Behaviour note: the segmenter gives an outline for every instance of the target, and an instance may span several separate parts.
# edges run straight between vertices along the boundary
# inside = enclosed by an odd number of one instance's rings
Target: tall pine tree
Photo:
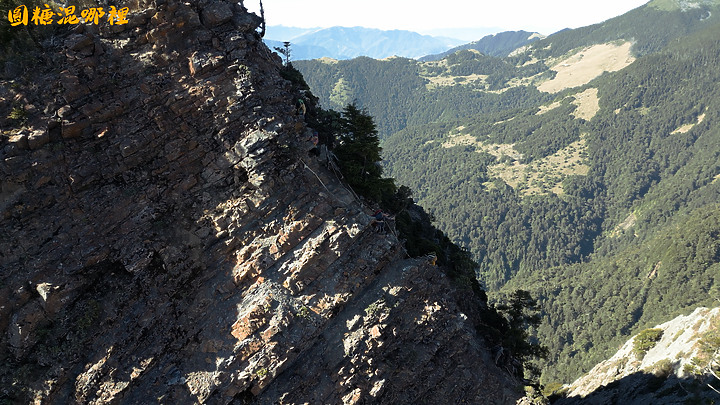
[[[339,142],[334,151],[339,160],[339,165],[345,179],[356,192],[376,202],[380,202],[384,197],[394,194],[396,188],[392,179],[382,179],[381,154],[381,149],[376,126],[371,116],[365,111],[359,108],[354,104],[349,104],[343,109],[340,125],[341,132]]]

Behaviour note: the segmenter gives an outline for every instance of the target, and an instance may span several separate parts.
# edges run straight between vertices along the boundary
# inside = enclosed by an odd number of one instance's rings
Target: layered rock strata
[[[46,50],[37,69],[1,89],[2,118],[21,108],[23,120],[4,118],[0,140],[0,328],[3,332],[0,347],[0,398],[13,402],[60,403],[462,403],[511,403],[518,397],[516,381],[497,368],[475,328],[482,322],[459,311],[455,289],[441,270],[422,259],[407,259],[397,238],[373,233],[367,209],[316,158],[308,156],[304,121],[294,113],[292,87],[280,76],[281,60],[266,48],[256,32],[260,19],[233,2],[156,0],[130,3],[129,25],[81,25],[44,43]]]

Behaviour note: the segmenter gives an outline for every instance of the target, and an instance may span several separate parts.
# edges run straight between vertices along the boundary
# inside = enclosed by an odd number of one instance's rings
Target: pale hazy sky
[[[496,27],[506,30],[526,30],[549,34],[564,28],[575,28],[597,23],[622,14],[650,1],[647,0],[450,0],[263,0],[267,24],[300,27],[362,26],[369,28],[410,30],[422,33],[441,28]],[[257,12],[260,0],[243,0],[249,10]]]

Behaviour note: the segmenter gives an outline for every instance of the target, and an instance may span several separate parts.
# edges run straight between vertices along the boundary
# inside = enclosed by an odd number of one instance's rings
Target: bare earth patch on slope
[[[630,51],[631,45],[630,41],[619,44],[608,43],[596,45],[582,49],[571,56],[559,62],[550,69],[557,72],[556,77],[539,85],[538,89],[545,92],[556,93],[565,89],[580,86],[586,84],[606,71],[612,72],[620,70],[629,65],[635,60]]]

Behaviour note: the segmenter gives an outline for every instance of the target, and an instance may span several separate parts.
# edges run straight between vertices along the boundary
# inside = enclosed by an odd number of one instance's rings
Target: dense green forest
[[[425,64],[411,59],[397,58],[382,60],[361,57],[350,60],[333,62],[321,61],[298,61],[293,63],[304,75],[310,87],[325,108],[340,109],[353,101],[366,110],[375,118],[381,139],[408,126],[422,125],[437,121],[453,120],[478,114],[532,106],[551,99],[549,95],[539,92],[535,87],[523,86],[496,93],[481,91],[487,88],[501,88],[507,80],[519,76],[532,76],[539,70],[546,71],[546,67],[538,65],[518,68],[502,59],[483,55],[465,50],[448,58],[448,65]],[[477,69],[491,76],[487,84],[472,85],[455,83],[436,87],[432,87],[431,78],[460,77]]]
[[[620,40],[630,40],[633,44],[633,52],[639,56],[659,51],[672,41],[713,24],[720,19],[720,0],[704,0],[695,7],[686,7],[681,11],[680,6],[669,0],[656,0],[647,5],[602,23],[571,30],[565,30],[534,43],[528,51],[509,58],[502,58],[479,53],[472,50],[462,50],[447,56],[440,62],[422,62],[405,58],[391,58],[380,60],[363,57],[340,61],[314,60],[294,62],[295,67],[300,70],[324,108],[341,109],[351,101],[366,109],[376,119],[381,140],[406,127],[459,119],[471,116],[534,106],[552,99],[550,95],[538,91],[531,82],[550,78],[554,74],[545,63],[549,58],[559,58],[578,48]],[[436,79],[447,78],[453,83],[435,87]],[[518,85],[509,82],[524,78],[534,80]],[[470,74],[488,76],[477,81]]]
[[[391,174],[418,191],[419,202],[436,216],[440,228],[469,248],[480,263],[480,278],[492,291],[511,281],[502,291],[525,287],[541,299],[547,321],[537,330],[541,341],[550,347],[551,357],[544,379],[569,381],[601,360],[631,333],[664,320],[682,310],[713,303],[709,292],[720,273],[720,206],[716,205],[720,192],[720,123],[717,118],[720,107],[720,72],[711,67],[720,63],[720,26],[715,26],[659,53],[646,56],[624,70],[601,78],[591,85],[599,87],[600,111],[591,121],[576,119],[570,113],[574,105],[566,103],[543,115],[535,115],[535,109],[512,113],[513,120],[503,122],[507,114],[476,117],[470,120],[408,128],[391,136],[384,145]],[[488,167],[501,160],[475,145],[441,146],[459,125],[465,126],[463,131],[486,143],[513,144],[525,163],[540,159],[566,147],[585,133],[587,175],[566,175],[562,194],[542,193],[525,196],[488,173]]]
[[[313,80],[345,89],[347,96],[356,99],[378,118],[387,171],[400,182],[413,188],[418,202],[435,217],[438,226],[453,240],[468,248],[480,265],[477,277],[498,298],[518,289],[529,290],[543,308],[544,322],[534,329],[541,342],[550,348],[550,358],[543,365],[543,382],[568,382],[611,354],[630,335],[699,306],[713,304],[720,272],[720,75],[720,38],[719,9],[706,5],[682,10],[669,8],[670,1],[659,1],[598,25],[559,33],[537,43],[523,56],[495,60],[471,51],[460,51],[437,65],[425,65],[411,60],[361,61],[313,65],[312,69],[326,69],[324,78],[305,72],[314,90]],[[605,74],[586,85],[552,95],[537,91],[532,84],[551,76],[542,58],[566,55],[571,49],[619,39],[632,39],[637,60],[621,71]],[[598,108],[590,117],[580,118],[578,102],[582,94],[597,91]],[[359,84],[350,80],[347,72],[371,69],[372,83]],[[387,101],[387,91],[415,97],[397,105]],[[457,81],[452,85],[431,87],[443,75]],[[518,77],[529,79],[522,85],[509,85]],[[372,107],[374,100],[385,100],[379,109]],[[408,77],[392,76],[403,69]],[[473,75],[483,75],[482,80],[471,81]]]

